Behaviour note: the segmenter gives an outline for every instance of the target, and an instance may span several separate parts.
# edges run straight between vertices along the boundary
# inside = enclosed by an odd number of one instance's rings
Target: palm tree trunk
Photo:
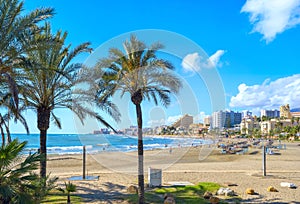
[[[41,178],[45,178],[46,176],[47,157],[47,152],[46,147],[47,147],[46,143],[47,137],[47,130],[40,130],[40,154],[42,154],[43,155],[40,161],[40,176]]]
[[[47,139],[47,130],[49,127],[50,114],[50,110],[46,108],[40,107],[42,108],[38,108],[38,128],[40,131],[40,154],[44,155],[40,161],[40,176],[41,178],[45,178],[46,176],[47,158],[47,148],[46,150],[47,144],[46,145]]]
[[[0,125],[1,134],[2,138],[2,147],[6,146],[5,145],[5,136],[2,126]]]
[[[9,126],[4,123],[5,129],[6,127],[7,141],[9,143],[11,143],[11,137],[9,129]]]
[[[137,123],[138,125],[138,184],[139,188],[138,195],[138,202],[139,204],[143,204],[145,203],[144,190],[144,164],[143,159],[144,161],[143,148],[143,144],[142,125],[142,113],[141,106],[140,104],[136,104]]]
[[[68,191],[67,198],[67,204],[71,204],[70,193]]]

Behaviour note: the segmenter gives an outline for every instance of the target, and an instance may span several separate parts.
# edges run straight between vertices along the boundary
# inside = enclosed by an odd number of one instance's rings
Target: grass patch
[[[187,204],[189,204],[210,203],[206,200],[202,198],[203,194],[207,191],[214,193],[221,187],[220,185],[216,183],[207,182],[203,182],[193,186],[188,186],[168,187],[158,188],[148,191],[150,192],[145,193],[145,196],[146,202],[150,204],[155,203],[162,203],[163,201],[164,194],[168,193],[173,195],[175,198],[176,203]],[[131,195],[126,199],[130,203],[137,203],[137,195]]]
[[[59,191],[53,191],[49,193],[49,194],[41,203],[45,204],[49,203],[54,204],[66,204],[67,202],[67,194],[63,193]],[[71,203],[74,204],[78,204],[82,203],[82,199],[78,196],[74,195],[71,195]]]
[[[163,202],[163,197],[152,192],[145,192],[145,197],[146,203],[151,204],[163,203],[162,200]],[[133,194],[126,196],[125,200],[132,204],[134,204],[138,203],[138,196],[136,194]]]

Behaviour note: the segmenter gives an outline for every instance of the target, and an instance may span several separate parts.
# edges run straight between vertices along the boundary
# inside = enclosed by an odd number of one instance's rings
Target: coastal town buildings
[[[186,129],[188,129],[191,124],[193,124],[193,116],[187,115],[189,114],[186,114],[180,118],[174,123],[170,126],[172,126],[176,128],[182,127]]]
[[[203,123],[206,127],[210,126],[211,122],[211,116],[205,116],[203,120]]]
[[[292,124],[291,119],[272,119],[268,121],[262,121],[261,124],[261,130],[262,134],[268,134],[273,130],[278,127],[279,128],[281,129],[287,126],[292,126]]]
[[[280,106],[280,117],[284,118],[288,118],[288,119],[292,118],[291,111],[290,113],[290,108],[289,104],[284,105]]]
[[[267,110],[263,109],[262,111],[261,109],[261,117],[266,116],[264,117],[273,118],[279,118],[280,116],[280,111],[275,109],[271,110]]]
[[[291,116],[296,118],[300,118],[300,112],[291,112]]]
[[[200,135],[207,132],[213,129],[218,129],[222,131],[240,132],[240,134],[255,135],[264,135],[272,133],[273,134],[281,130],[282,131],[284,127],[290,126],[291,127],[296,126],[300,124],[300,109],[298,108],[290,110],[289,103],[280,107],[281,112],[276,109],[268,110],[264,109],[260,111],[261,115],[260,116],[252,115],[252,112],[247,110],[240,112],[236,112],[228,110],[213,112],[211,116],[207,116],[203,118],[203,123],[193,124],[193,116],[186,114],[184,115],[171,125],[163,125],[155,127],[146,127],[142,129],[145,135],[173,134],[178,135],[183,135],[187,134]],[[128,128],[124,129],[122,133],[129,135],[137,135],[137,126],[131,126]],[[107,129],[101,129],[93,133],[95,134],[107,134]],[[262,118],[264,116],[267,118]]]
[[[203,123],[199,123],[197,124],[191,124],[189,127],[189,133],[193,135],[197,135],[202,134],[207,132],[208,130],[207,126]]]
[[[242,118],[251,118],[252,116],[252,112],[248,110],[245,110],[241,112],[242,116]]]
[[[240,124],[240,128],[241,134],[252,134],[253,130],[256,129],[260,129],[260,123],[256,121],[253,117],[249,117],[247,118],[243,118]]]
[[[238,112],[230,111],[217,111],[212,114],[211,124],[211,128],[215,129],[215,128],[219,129],[235,127],[234,126],[241,123],[242,118],[242,114]]]

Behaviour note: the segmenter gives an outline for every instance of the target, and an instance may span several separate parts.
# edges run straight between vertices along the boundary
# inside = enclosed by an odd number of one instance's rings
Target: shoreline
[[[121,135],[108,135],[94,135],[99,137],[93,140],[93,135],[88,135],[87,134],[88,138],[82,137],[82,135],[74,134],[73,137],[76,141],[72,143],[66,143],[60,142],[61,145],[54,143],[60,141],[56,140],[47,146],[47,155],[71,155],[82,154],[83,146],[86,146],[86,151],[90,154],[95,154],[105,152],[132,152],[137,151],[137,145],[136,136]],[[181,134],[175,137],[171,137],[168,135],[144,135],[144,150],[157,150],[167,148],[187,147],[195,145],[200,146],[198,145],[209,144],[216,142],[207,137],[208,138],[203,138],[196,136],[191,136],[191,135],[184,137]],[[38,151],[38,147],[32,147],[32,142],[30,146],[25,149],[24,155],[33,153]],[[117,141],[119,136],[121,138],[119,142],[115,142]],[[39,144],[35,144],[35,146]],[[57,137],[57,135],[54,136]]]

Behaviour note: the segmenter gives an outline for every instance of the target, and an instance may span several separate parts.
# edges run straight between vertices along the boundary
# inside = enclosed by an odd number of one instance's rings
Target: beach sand
[[[149,167],[162,169],[162,184],[167,186],[169,182],[180,181],[186,181],[195,184],[202,182],[215,182],[225,186],[229,183],[238,184],[231,187],[242,199],[246,203],[300,203],[300,143],[295,142],[291,143],[286,142],[286,149],[278,150],[277,154],[271,155],[267,155],[267,165],[266,170],[267,176],[262,177],[262,153],[261,148],[250,148],[248,153],[242,155],[230,154],[221,154],[219,149],[213,146],[182,148],[167,148],[160,150],[145,151],[145,183],[148,182],[147,172]],[[137,184],[137,152],[122,153],[118,152],[105,152],[97,154],[88,154],[86,160],[86,165],[87,175],[95,176],[99,176],[99,180],[87,181],[71,181],[78,186],[76,194],[82,197],[86,203],[127,203],[121,199],[126,192],[128,186]],[[61,184],[71,176],[78,176],[82,175],[82,155],[50,155],[48,161],[48,171],[53,176],[59,176],[59,184]],[[293,189],[280,186],[280,182],[290,182],[295,184],[299,188]],[[244,191],[248,188],[253,188],[258,195],[247,195]],[[267,187],[273,186],[280,192],[268,192]]]

